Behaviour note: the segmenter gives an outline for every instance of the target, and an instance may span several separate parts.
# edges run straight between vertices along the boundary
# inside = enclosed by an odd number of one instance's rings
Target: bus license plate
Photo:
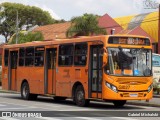
[[[139,95],[137,94],[130,94],[130,97],[137,97]]]

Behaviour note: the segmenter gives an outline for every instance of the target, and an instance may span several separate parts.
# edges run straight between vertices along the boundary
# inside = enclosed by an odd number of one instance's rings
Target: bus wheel
[[[61,101],[66,99],[68,97],[62,97],[56,96],[55,98],[54,96],[54,101]]]
[[[113,102],[114,106],[117,107],[123,107],[126,102],[126,100],[116,100],[114,101]]]
[[[35,94],[30,94],[30,91],[29,86],[27,82],[26,82],[22,84],[21,91],[21,95],[22,99],[29,100],[33,100],[37,98],[37,95]]]
[[[88,106],[89,102],[89,100],[86,100],[85,97],[85,93],[82,85],[78,85],[80,86],[77,86],[75,93],[75,102],[78,106],[85,107],[83,106]]]

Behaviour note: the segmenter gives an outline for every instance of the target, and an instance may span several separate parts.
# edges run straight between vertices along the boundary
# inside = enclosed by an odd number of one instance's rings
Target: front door
[[[46,49],[46,67],[45,72],[46,78],[45,82],[46,80],[46,86],[45,84],[46,88],[46,93],[49,94],[55,94],[55,89],[56,79],[55,81],[56,75],[56,63],[57,49],[55,48],[48,48],[50,49]]]
[[[9,63],[10,61],[9,70],[9,89],[12,90],[16,90],[17,78],[17,72],[16,74],[17,70],[17,65],[18,51],[10,51],[10,56]]]
[[[91,74],[90,72],[91,77],[90,75],[91,80],[90,82],[91,86],[90,84],[91,88],[91,95],[89,95],[93,98],[102,98],[102,56],[101,51],[103,46],[101,45],[97,45],[95,46],[91,46],[90,58],[91,58],[90,70]]]

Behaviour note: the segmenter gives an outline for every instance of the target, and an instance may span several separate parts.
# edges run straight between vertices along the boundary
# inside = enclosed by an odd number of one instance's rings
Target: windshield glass
[[[118,47],[120,48],[108,48],[108,64],[106,68],[105,66],[105,71],[107,74],[123,76],[150,76],[151,74],[151,50],[147,49],[142,49],[144,48],[138,49],[134,49],[124,48]]]

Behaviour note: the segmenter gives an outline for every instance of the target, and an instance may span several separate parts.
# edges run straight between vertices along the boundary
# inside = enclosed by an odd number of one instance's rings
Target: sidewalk
[[[128,99],[127,104],[134,105],[148,106],[155,107],[160,107],[160,95],[154,95],[152,99],[148,101],[142,100],[143,101],[138,100],[134,101],[136,100],[129,100]],[[18,92],[12,91],[8,91],[2,90],[2,86],[0,86],[0,93],[4,93],[2,92],[9,93],[16,93]]]

